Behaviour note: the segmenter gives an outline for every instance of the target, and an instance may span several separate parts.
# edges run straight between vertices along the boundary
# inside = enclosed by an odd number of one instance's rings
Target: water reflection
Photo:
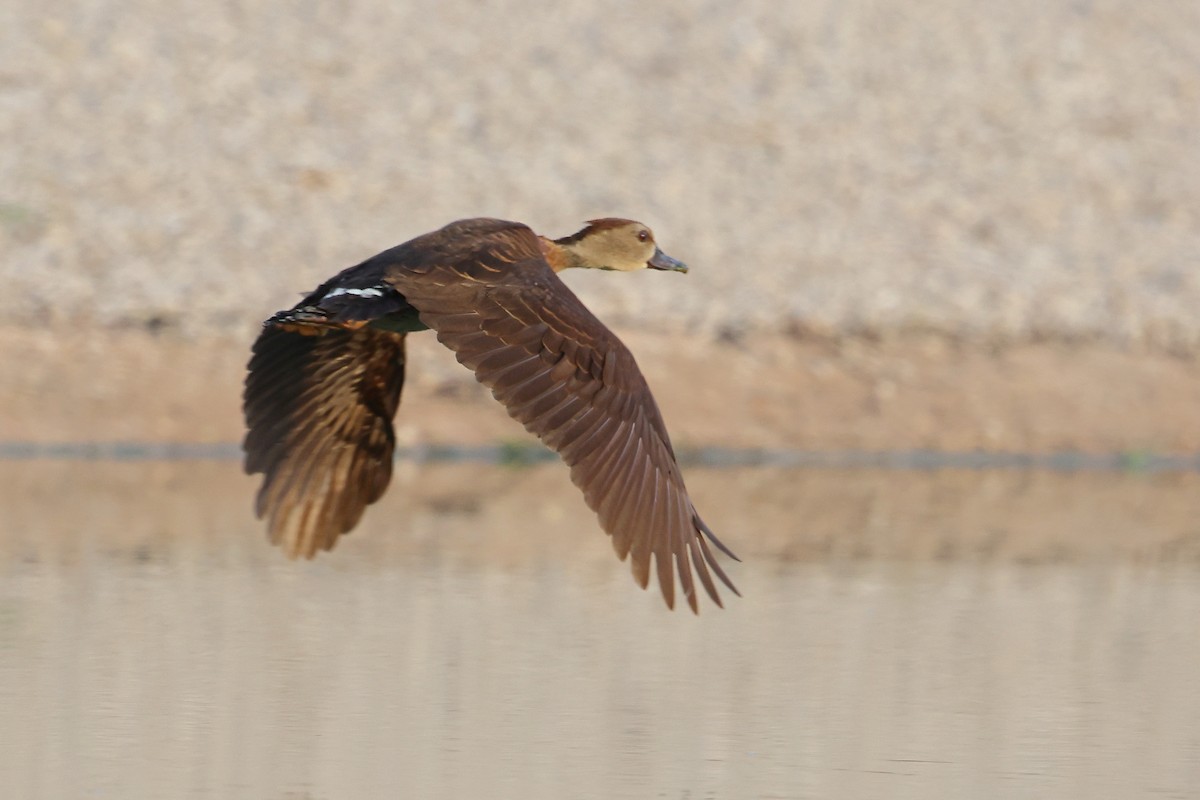
[[[1197,477],[698,471],[689,481],[720,532],[748,559],[734,574],[747,596],[723,612],[667,613],[655,595],[636,590],[559,469],[498,470],[475,465],[403,467],[392,493],[338,549],[310,563],[289,563],[268,547],[246,510],[253,484],[231,464],[40,464],[0,465],[6,519],[0,537],[0,796],[9,797],[1047,797],[1190,796],[1200,781],[1200,571],[1196,566]]]

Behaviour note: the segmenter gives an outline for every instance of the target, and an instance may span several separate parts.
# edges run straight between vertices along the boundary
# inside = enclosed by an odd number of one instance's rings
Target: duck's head
[[[667,255],[656,245],[653,233],[648,226],[636,221],[613,218],[590,220],[586,227],[575,234],[553,241],[566,255],[563,266],[622,271],[634,271],[648,268],[653,269],[686,272],[688,268],[685,264]]]

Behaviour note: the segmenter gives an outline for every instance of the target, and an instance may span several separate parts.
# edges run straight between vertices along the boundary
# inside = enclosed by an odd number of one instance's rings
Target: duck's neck
[[[565,269],[572,268],[578,268],[586,266],[582,257],[571,248],[541,235],[539,238],[542,250],[547,262],[555,272],[560,272]]]

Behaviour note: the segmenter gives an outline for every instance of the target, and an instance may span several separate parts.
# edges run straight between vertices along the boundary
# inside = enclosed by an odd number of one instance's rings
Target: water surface
[[[28,463],[0,465],[5,513],[0,549],[0,796],[30,798],[658,797],[679,798],[1191,797],[1200,783],[1200,603],[1195,476],[1065,475],[772,470],[694,471],[689,483],[723,536],[746,560],[729,570],[746,596],[699,615],[667,611],[655,595],[638,591],[556,465],[509,471],[480,465],[401,466],[392,492],[338,548],[312,562],[289,562],[268,546],[246,509],[253,484],[231,464]]]

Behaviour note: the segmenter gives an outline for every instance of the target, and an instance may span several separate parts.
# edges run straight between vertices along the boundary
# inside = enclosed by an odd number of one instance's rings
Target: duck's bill
[[[660,249],[656,248],[655,252],[651,259],[646,263],[648,267],[659,270],[687,272],[688,268],[686,264],[671,257],[666,254]]]

